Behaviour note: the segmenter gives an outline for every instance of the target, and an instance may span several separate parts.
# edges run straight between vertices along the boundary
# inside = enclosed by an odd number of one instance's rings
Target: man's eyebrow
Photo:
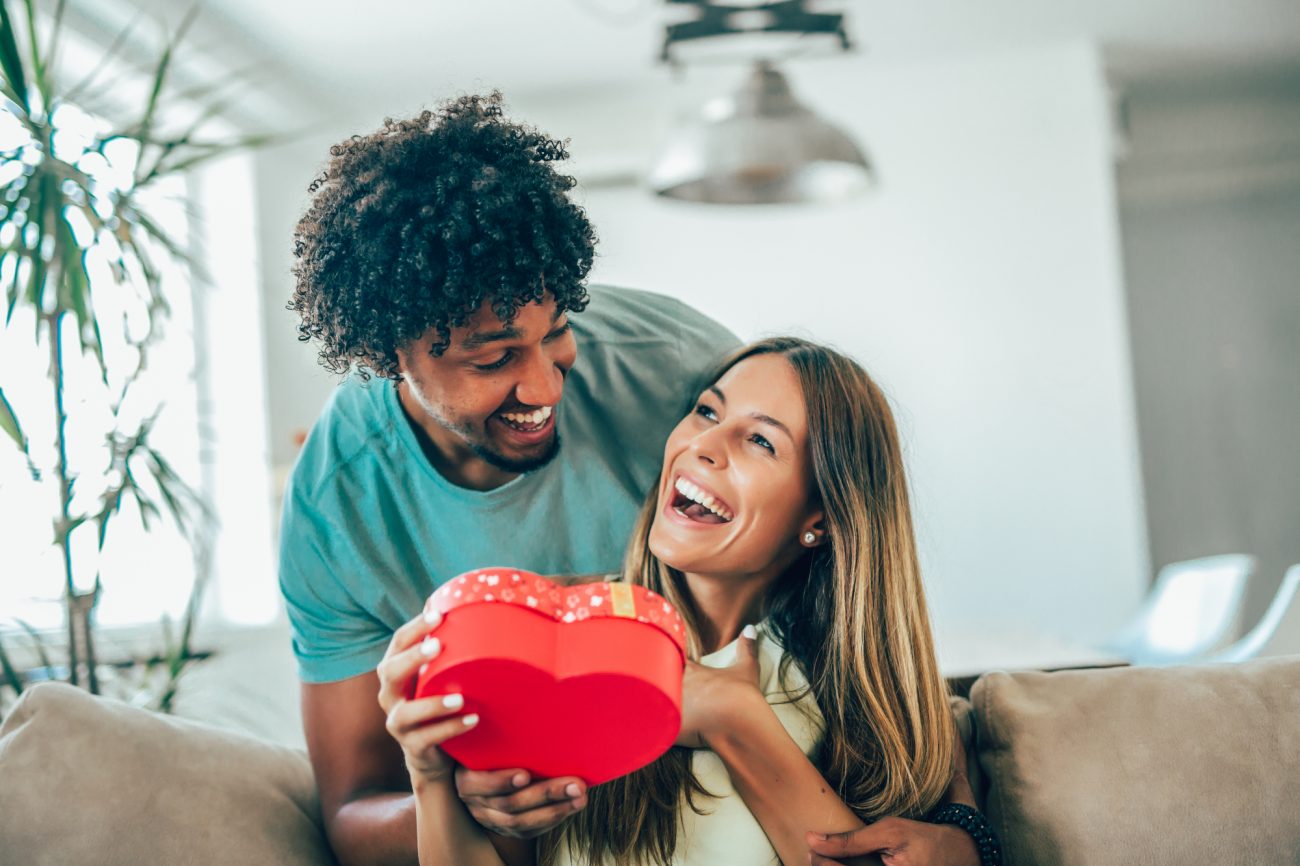
[[[478,332],[470,335],[461,342],[461,349],[468,351],[473,351],[491,343],[518,339],[522,337],[522,331],[512,326],[496,331]],[[552,325],[556,322],[567,312],[558,306],[552,318]]]
[[[461,344],[462,349],[472,351],[494,342],[518,339],[521,335],[520,330],[512,326],[498,331],[477,332],[466,337]]]

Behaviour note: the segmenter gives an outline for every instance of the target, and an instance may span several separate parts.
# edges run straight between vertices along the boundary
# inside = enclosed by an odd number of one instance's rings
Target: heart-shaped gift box
[[[442,748],[459,763],[474,770],[525,769],[536,778],[576,776],[593,785],[624,775],[652,762],[671,747],[680,729],[686,631],[679,615],[662,597],[638,585],[604,582],[562,586],[530,572],[507,568],[485,568],[462,575],[441,586],[429,599],[425,610],[438,609],[445,618],[435,631],[443,650],[417,676],[415,697],[460,693],[466,698],[463,712],[480,714],[476,727],[443,743]]]

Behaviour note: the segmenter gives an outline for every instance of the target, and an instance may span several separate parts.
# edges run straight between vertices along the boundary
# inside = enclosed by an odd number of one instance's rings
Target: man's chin
[[[560,447],[560,437],[557,432],[550,439],[531,448],[524,452],[507,453],[491,446],[476,444],[472,446],[477,456],[499,470],[514,474],[521,474],[536,471],[551,462],[558,454]]]

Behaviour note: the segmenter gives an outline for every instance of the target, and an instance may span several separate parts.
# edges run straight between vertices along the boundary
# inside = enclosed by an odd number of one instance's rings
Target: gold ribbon
[[[622,582],[614,582],[609,584],[613,615],[618,617],[635,618],[636,614],[635,598],[630,584]]]

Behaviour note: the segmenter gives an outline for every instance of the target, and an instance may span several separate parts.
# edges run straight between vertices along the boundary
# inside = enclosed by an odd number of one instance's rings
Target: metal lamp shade
[[[730,204],[824,202],[844,199],[860,193],[872,183],[872,171],[866,156],[848,136],[796,101],[784,76],[765,61],[758,64],[737,93],[708,104],[700,121],[674,133],[649,176],[648,183],[658,195],[684,201]]]

